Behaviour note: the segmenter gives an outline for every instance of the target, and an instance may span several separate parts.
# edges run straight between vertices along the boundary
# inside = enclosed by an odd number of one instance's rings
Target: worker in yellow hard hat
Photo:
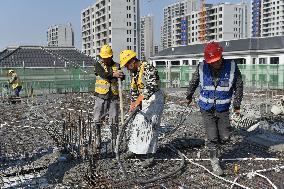
[[[164,93],[160,90],[159,85],[159,78],[157,69],[149,62],[143,62],[137,59],[137,55],[134,51],[130,50],[125,50],[120,53],[120,66],[125,67],[130,71],[131,75],[131,102],[130,111],[132,111],[138,106],[140,106],[140,110],[135,117],[132,123],[131,130],[132,130],[128,146],[129,150],[127,157],[136,154],[147,154],[147,158],[142,164],[143,167],[146,167],[150,165],[154,162],[154,155],[157,149],[158,135],[158,128],[160,125],[161,118],[164,106]]]
[[[100,148],[101,146],[101,133],[102,117],[108,113],[109,119],[110,128],[112,135],[112,142],[116,142],[116,137],[118,130],[118,93],[119,95],[118,86],[118,78],[123,78],[124,76],[123,72],[120,69],[120,64],[113,61],[113,53],[112,48],[108,45],[104,45],[100,51],[100,56],[101,60],[95,63],[95,72],[96,78],[95,89],[95,93],[96,99],[95,97],[94,117],[95,127],[97,135],[96,137],[97,141],[97,147]],[[115,144],[112,143],[113,149]]]
[[[15,96],[18,97],[19,97],[19,94],[22,89],[22,84],[19,77],[15,71],[11,69],[12,70],[8,70],[8,76],[11,77],[8,82],[14,91]]]

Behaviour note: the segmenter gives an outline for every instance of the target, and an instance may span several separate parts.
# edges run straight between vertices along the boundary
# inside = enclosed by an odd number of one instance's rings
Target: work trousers
[[[223,144],[229,140],[230,136],[230,128],[229,111],[219,112],[218,113],[215,109],[206,111],[201,109],[201,112],[206,132],[207,138],[207,146],[209,150],[209,154],[214,157],[218,156],[218,149],[220,144]]]
[[[99,98],[101,97],[96,97],[95,99],[94,116],[94,122],[97,124],[101,123],[102,116],[104,117],[108,112],[109,118],[109,123],[110,125],[114,124],[118,124],[118,107],[119,109],[118,103],[118,99],[111,98],[107,99]]]
[[[22,89],[22,86],[19,86],[15,88],[14,91],[16,97],[19,97],[19,94]]]

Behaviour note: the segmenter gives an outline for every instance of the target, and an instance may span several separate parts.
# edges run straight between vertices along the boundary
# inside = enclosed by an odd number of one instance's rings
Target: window
[[[183,65],[189,65],[189,61],[187,60],[183,60]]]
[[[266,58],[259,58],[259,64],[266,64],[267,62],[266,63]]]
[[[271,57],[270,60],[270,64],[279,64],[279,57]]]

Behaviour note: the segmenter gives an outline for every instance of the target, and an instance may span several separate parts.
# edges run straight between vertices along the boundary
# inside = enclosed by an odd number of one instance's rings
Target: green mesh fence
[[[36,95],[54,93],[77,92],[93,92],[95,89],[95,75],[92,67],[84,68],[13,68],[21,79],[23,85],[23,89],[20,95]],[[3,91],[6,92],[7,90],[7,82],[9,78],[7,75],[7,73],[10,68],[0,68],[0,93],[3,97]],[[123,88],[128,91],[130,87],[130,77],[128,73],[127,73],[125,81],[123,83]],[[12,92],[10,88],[8,90],[11,95],[11,91]]]
[[[14,69],[20,77],[23,83],[23,90],[21,95],[28,95],[35,94],[35,95],[51,93],[78,92],[90,92],[94,91],[95,85],[95,76],[92,67],[86,68],[20,68]],[[264,88],[275,89],[284,89],[284,65],[238,65],[242,74],[245,87],[250,87],[264,89]],[[159,73],[162,88],[179,87],[187,87],[194,71],[196,70],[196,66],[172,66],[171,68],[167,68],[164,66],[157,66]],[[7,92],[6,84],[9,78],[6,74],[9,69],[7,68],[0,68],[0,94],[2,95]],[[130,77],[128,72],[126,72],[126,78],[123,84],[123,88],[128,91],[130,87]]]
[[[284,65],[266,65],[239,65],[239,68],[242,74],[243,79],[245,87],[265,88],[274,89],[284,89]],[[196,70],[196,66],[184,66],[171,66],[169,69],[164,66],[157,66],[161,80],[161,84],[164,88],[169,87],[186,87],[188,86],[193,74]]]
[[[28,95],[32,94],[51,93],[75,92],[79,92],[79,91],[83,92],[94,91],[95,81],[95,76],[92,68],[83,68],[85,69],[79,68],[13,68],[21,79],[23,86],[23,90],[22,94]],[[6,74],[9,69],[1,69],[1,73],[0,80],[2,88],[1,92],[6,89],[2,89],[4,88],[9,78]]]

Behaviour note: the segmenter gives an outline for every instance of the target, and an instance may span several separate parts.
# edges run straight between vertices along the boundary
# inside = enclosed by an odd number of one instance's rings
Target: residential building
[[[282,0],[261,0],[259,5],[261,8],[260,23],[261,37],[284,36],[284,1]],[[253,11],[255,11],[254,8]]]
[[[61,47],[74,47],[74,34],[71,23],[66,24],[68,25],[58,25],[50,26],[48,29],[47,34],[47,38],[48,46]]]
[[[261,0],[252,0],[252,24],[251,22],[252,26],[252,37],[260,37],[261,35],[261,30],[260,32],[261,26]]]
[[[148,58],[154,55],[154,35],[153,20],[153,16],[149,15],[146,16],[142,17],[141,16],[140,27],[140,51],[141,59],[144,60],[148,60]]]
[[[108,44],[112,47],[114,53],[114,57],[117,62],[121,50],[130,49],[135,51],[139,54],[140,45],[139,43],[140,39],[139,32],[140,19],[139,6],[139,0],[97,0],[95,4],[84,9],[81,13],[82,35],[82,51],[87,54],[91,56],[95,57],[99,55],[100,49],[103,45]]]
[[[182,36],[179,36],[179,30],[181,30],[180,21],[182,17],[183,16],[193,11],[197,10],[198,1],[196,0],[182,0],[184,1],[177,2],[173,4],[169,5],[163,9],[164,14],[163,17],[163,24],[161,30],[161,45],[162,49],[164,49],[173,46],[176,42]]]
[[[178,15],[172,18],[170,18],[172,25],[168,27],[168,32],[164,26],[162,31],[162,40],[161,40],[163,49],[169,47],[173,47],[191,44],[201,43],[214,40],[218,41],[236,39],[245,38],[250,37],[251,32],[250,31],[250,18],[251,20],[249,4],[243,3],[235,4],[228,3],[224,3],[216,5],[210,4],[205,4],[205,10],[203,18],[202,14],[201,8],[197,9],[192,5],[191,11],[185,10],[186,14]],[[204,29],[204,34],[202,34],[202,17],[204,21],[205,28]],[[167,23],[164,19],[164,25]]]

